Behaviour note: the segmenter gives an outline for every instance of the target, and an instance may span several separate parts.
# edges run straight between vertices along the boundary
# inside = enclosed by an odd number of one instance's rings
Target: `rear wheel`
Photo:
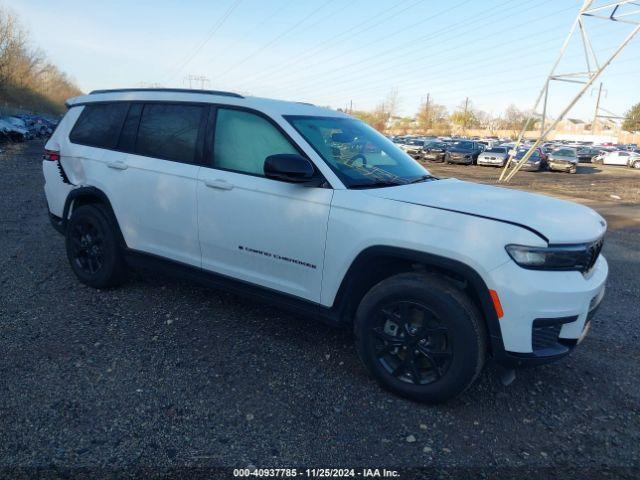
[[[104,288],[113,287],[121,284],[126,280],[127,270],[118,241],[116,232],[117,226],[114,226],[109,210],[100,204],[93,204],[78,207],[74,210],[67,226],[66,235],[66,244],[67,256],[73,271],[81,282],[95,288]]]
[[[634,165],[632,165],[634,169],[640,169],[640,160],[636,160],[633,164]]]
[[[433,403],[443,402],[461,393],[474,382],[483,367],[486,353],[486,336],[483,322],[475,307],[468,297],[447,280],[436,275],[417,273],[405,273],[394,276],[379,283],[366,294],[358,308],[355,322],[356,344],[359,355],[369,372],[387,389],[399,395],[422,402]]]

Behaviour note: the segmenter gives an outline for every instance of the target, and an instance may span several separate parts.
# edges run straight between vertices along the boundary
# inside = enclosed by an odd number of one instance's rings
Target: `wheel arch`
[[[403,248],[386,246],[373,246],[365,249],[354,259],[341,282],[332,308],[338,315],[342,322],[351,322],[361,300],[369,289],[384,279],[399,273],[410,271],[427,271],[442,275],[458,284],[463,291],[468,294],[482,315],[489,337],[489,341],[492,353],[498,353],[504,351],[498,318],[487,285],[477,271],[465,263],[437,255]]]

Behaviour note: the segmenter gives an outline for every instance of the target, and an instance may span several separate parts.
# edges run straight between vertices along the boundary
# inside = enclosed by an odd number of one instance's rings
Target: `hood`
[[[517,225],[532,231],[551,243],[580,243],[594,241],[605,233],[606,223],[601,216],[591,209],[582,205],[542,195],[534,194],[517,190],[467,182],[454,179],[446,179],[393,187],[364,190],[368,194],[391,200],[478,216]]]
[[[577,158],[572,156],[567,156],[561,155],[549,154],[549,159],[554,161],[565,162],[573,163],[577,162]]]

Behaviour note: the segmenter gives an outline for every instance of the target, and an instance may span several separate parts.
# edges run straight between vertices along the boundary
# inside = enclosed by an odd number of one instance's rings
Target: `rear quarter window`
[[[105,148],[115,148],[124,119],[128,109],[128,103],[109,103],[107,104],[92,104],[86,105],[70,133],[69,138],[72,143]]]

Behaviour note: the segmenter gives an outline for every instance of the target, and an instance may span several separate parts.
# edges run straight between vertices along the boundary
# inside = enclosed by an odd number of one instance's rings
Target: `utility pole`
[[[430,105],[431,99],[429,91],[427,94],[425,105],[425,115],[427,130],[433,127],[430,117]]]
[[[602,82],[600,82],[598,92],[596,104],[592,123],[591,128],[591,134],[595,134],[596,130],[597,120],[599,112],[601,95],[602,93],[602,86],[603,86]]]

